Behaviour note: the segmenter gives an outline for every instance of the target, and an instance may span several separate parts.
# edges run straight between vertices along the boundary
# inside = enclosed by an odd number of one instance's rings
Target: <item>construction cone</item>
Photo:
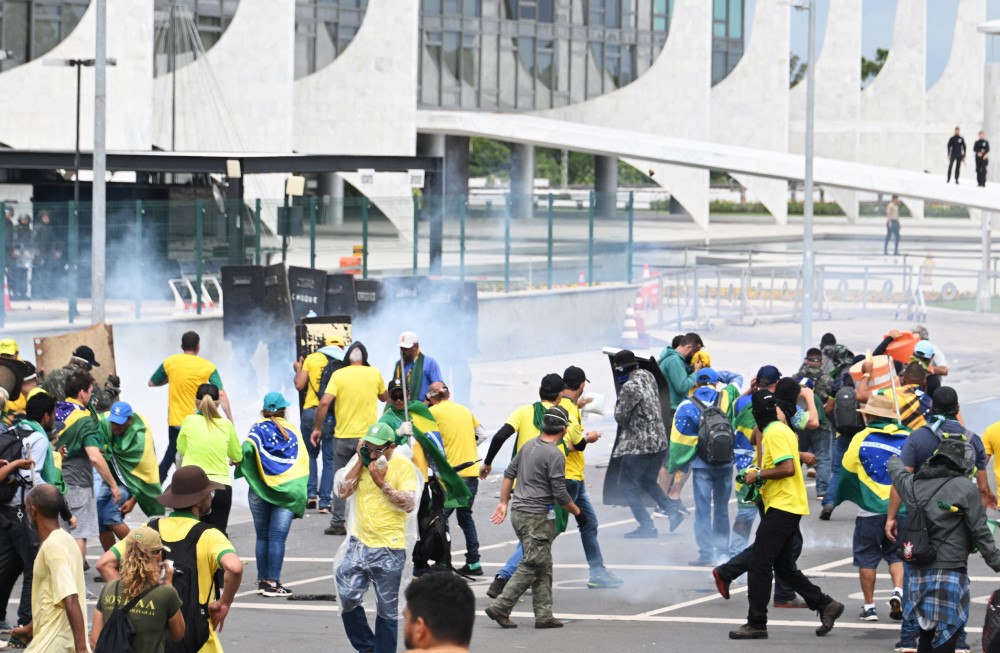
[[[6,275],[4,275],[4,285],[3,289],[4,295],[4,305],[5,311],[9,312],[13,310],[9,291],[8,283]]]
[[[648,264],[644,264],[643,267],[642,274],[642,278],[645,279],[649,279],[651,275],[650,270],[650,268]]]
[[[577,286],[582,287],[586,286],[586,276],[584,270],[580,270],[578,275],[578,279]]]
[[[646,333],[643,312],[645,309],[645,299],[641,292],[636,295],[634,314],[635,312],[635,317],[637,340],[641,343],[646,343]]]
[[[630,305],[626,310],[626,314],[623,325],[621,336],[621,341],[624,346],[633,346],[639,344],[639,334],[636,319],[635,307]]]

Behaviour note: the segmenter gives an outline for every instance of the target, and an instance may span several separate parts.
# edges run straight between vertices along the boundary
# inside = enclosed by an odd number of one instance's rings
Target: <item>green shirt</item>
[[[199,413],[184,418],[177,440],[177,451],[183,456],[183,466],[196,465],[202,468],[210,480],[231,486],[229,462],[240,463],[243,457],[242,448],[232,422],[223,417],[216,418],[211,424]]]
[[[148,653],[163,653],[165,646],[165,637],[167,630],[167,623],[181,607],[181,601],[177,592],[172,586],[160,585],[141,598],[128,613],[128,618],[135,630],[133,650]],[[101,592],[98,603],[105,624],[107,624],[116,605],[124,605],[131,600],[120,596],[120,579],[107,583]]]

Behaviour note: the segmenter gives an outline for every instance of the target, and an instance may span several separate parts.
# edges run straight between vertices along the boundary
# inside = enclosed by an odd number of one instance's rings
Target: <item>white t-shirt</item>
[[[23,479],[31,479],[34,484],[43,484],[41,473],[46,457],[47,449],[49,445],[44,435],[36,431],[22,440],[22,457],[30,457],[34,462],[33,471],[29,469],[21,469],[16,471]],[[21,502],[21,494],[19,489],[13,498],[4,505],[11,507],[17,507]],[[27,487],[24,494],[27,494]]]
[[[938,345],[931,343],[934,349],[934,355],[932,363],[935,367],[948,367],[948,362],[946,357],[944,353]]]

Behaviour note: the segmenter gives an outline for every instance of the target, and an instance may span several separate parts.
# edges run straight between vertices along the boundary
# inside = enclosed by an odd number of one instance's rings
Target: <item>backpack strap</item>
[[[138,602],[154,589],[160,585],[158,584],[154,584],[145,590],[133,599],[123,606],[117,607],[115,609],[127,614],[132,609],[136,606]],[[121,587],[121,584],[119,584],[119,591]]]
[[[695,405],[698,409],[701,414],[709,407],[702,402],[699,398],[692,394],[690,398]]]

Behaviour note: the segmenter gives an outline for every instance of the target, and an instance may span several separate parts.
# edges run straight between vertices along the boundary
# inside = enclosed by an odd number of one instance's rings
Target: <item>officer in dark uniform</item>
[[[982,187],[986,187],[986,181],[988,161],[988,156],[990,149],[989,143],[985,138],[985,132],[981,131],[978,133],[979,138],[975,143],[973,148],[975,156],[977,179],[978,186]]]
[[[956,126],[954,135],[948,140],[947,147],[949,162],[947,181],[950,183],[953,165],[956,185],[959,183],[959,176],[960,168],[966,156],[966,145],[964,140],[960,134],[960,128]]]

